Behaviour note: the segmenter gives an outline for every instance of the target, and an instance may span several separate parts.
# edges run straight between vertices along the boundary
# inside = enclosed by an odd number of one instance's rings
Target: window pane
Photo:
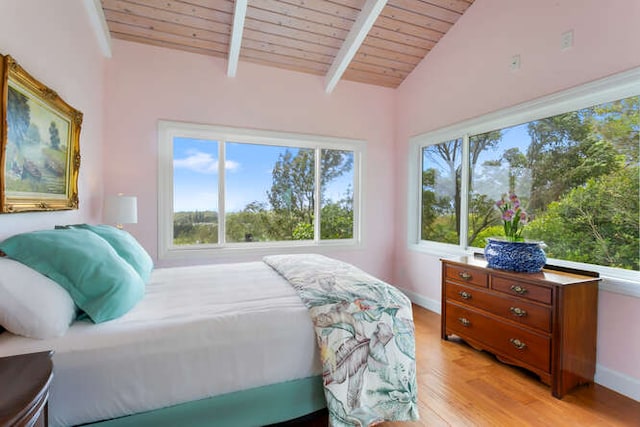
[[[529,145],[529,138],[526,124],[472,136],[469,140],[471,182],[469,196],[468,235],[468,246],[485,247],[487,237],[505,236],[499,211],[494,204],[505,194],[513,192],[518,196],[522,204],[524,211],[529,213],[529,202],[531,198],[531,173],[526,157]]]
[[[256,242],[313,239],[314,163],[314,150],[290,147],[240,143],[226,143],[226,157],[225,226],[227,242]]]
[[[320,229],[321,239],[353,239],[353,193],[354,171],[353,167],[354,155],[353,151],[329,150],[321,150],[321,198]]]
[[[173,245],[212,244],[218,243],[218,142],[206,140],[177,137],[173,139],[173,167],[174,171],[173,182],[174,186],[173,191],[174,196],[173,205]]]
[[[444,243],[459,244],[460,189],[462,158],[462,138],[422,148],[422,174],[421,217],[421,239]]]
[[[493,205],[503,193],[515,190],[531,220],[524,229],[524,238],[545,241],[547,257],[626,269],[639,270],[640,245],[639,241],[640,219],[639,161],[640,97],[637,96],[531,122],[510,128],[471,137],[471,153],[477,152],[477,159],[472,158],[472,174],[469,222],[469,245],[484,247],[484,237],[502,235],[502,221]]]

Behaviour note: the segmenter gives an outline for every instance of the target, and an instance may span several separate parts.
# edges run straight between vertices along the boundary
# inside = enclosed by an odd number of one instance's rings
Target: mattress
[[[0,334],[0,356],[53,349],[54,376],[49,401],[49,422],[51,426],[66,426],[113,418],[241,390],[318,375],[321,371],[314,330],[306,308],[288,282],[263,262],[157,269],[153,272],[142,301],[123,317],[99,325],[77,320],[63,337],[45,340],[35,340],[6,333]]]

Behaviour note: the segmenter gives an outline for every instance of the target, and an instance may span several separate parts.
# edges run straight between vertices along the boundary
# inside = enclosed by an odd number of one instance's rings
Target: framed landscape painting
[[[39,82],[29,74],[9,55],[4,56],[0,55],[0,151],[0,213],[13,213],[31,211],[44,211],[78,209],[78,178],[80,162],[79,139],[83,115],[60,98],[56,92]]]

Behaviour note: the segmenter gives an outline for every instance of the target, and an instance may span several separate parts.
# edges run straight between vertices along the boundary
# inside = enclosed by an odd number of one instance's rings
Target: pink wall
[[[561,2],[554,0],[477,0],[467,12],[397,90],[396,179],[398,187],[395,202],[397,207],[395,283],[433,302],[440,301],[440,273],[438,257],[407,250],[407,150],[410,137],[626,70],[640,66],[640,24],[640,3],[636,0],[566,0]],[[598,364],[629,377],[640,385],[640,338],[628,336],[640,322],[640,299],[601,291],[599,315],[599,335]],[[561,34],[570,29],[574,31],[574,47],[564,51],[560,49]],[[510,70],[510,59],[515,53],[521,56],[521,69]],[[630,328],[621,327],[621,318]]]
[[[393,242],[393,206],[388,203],[393,193],[393,168],[389,160],[393,157],[394,117],[394,90],[341,81],[331,95],[324,93],[322,77],[275,69],[240,61],[236,78],[226,77],[226,61],[205,56],[114,40],[113,57],[106,66],[105,133],[104,169],[106,179],[105,194],[122,193],[139,196],[139,223],[127,227],[153,255],[157,255],[157,121],[162,119],[227,126],[360,139],[367,141],[367,162],[364,181],[364,235],[366,240],[361,251],[332,251],[328,253],[352,262],[386,279],[391,279]],[[198,262],[223,262],[258,259],[257,255],[230,255],[229,251],[213,259]]]
[[[0,215],[0,239],[19,232],[52,227],[56,224],[90,222],[100,217],[103,175],[101,157],[102,150],[103,90],[103,76],[104,60],[101,55],[84,7],[78,2],[46,2],[30,0],[22,1],[0,1],[0,53],[11,55],[21,66],[42,83],[55,90],[68,103],[85,114],[81,132],[80,148],[82,159],[79,181],[80,209],[53,213],[28,213]]]
[[[80,211],[0,215],[0,239],[18,232],[51,227],[57,223],[100,222],[103,194],[122,192],[139,196],[139,223],[127,227],[155,257],[157,250],[157,119],[165,119],[362,139],[368,140],[364,206],[364,246],[359,250],[329,252],[432,301],[440,301],[440,274],[438,257],[406,250],[407,141],[409,137],[593,80],[640,65],[640,25],[640,3],[636,0],[535,0],[478,0],[397,91],[341,81],[332,95],[324,94],[322,78],[240,62],[237,78],[227,79],[224,60],[114,40],[112,60],[103,59],[81,2],[0,1],[0,53],[13,55],[27,70],[85,114],[81,138]],[[640,382],[640,340],[634,332],[640,321],[639,299],[602,291],[599,310],[598,365]],[[573,28],[576,46],[566,51],[560,51],[560,34]],[[509,69],[510,57],[520,53],[523,67],[514,72]],[[236,261],[251,257],[230,257]]]

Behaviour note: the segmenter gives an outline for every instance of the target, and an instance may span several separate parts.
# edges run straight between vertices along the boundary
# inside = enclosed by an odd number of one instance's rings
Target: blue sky
[[[176,137],[174,141],[174,211],[217,210],[218,166],[218,141]],[[286,147],[249,144],[227,143],[225,168],[226,172],[226,212],[240,211],[249,203],[255,201],[265,202],[268,206],[267,191],[271,188],[272,178],[272,170],[280,154],[285,152]],[[353,175],[346,174],[330,186],[326,195],[334,198],[343,193],[349,181],[353,179]],[[298,150],[294,148],[289,148],[295,156]]]

